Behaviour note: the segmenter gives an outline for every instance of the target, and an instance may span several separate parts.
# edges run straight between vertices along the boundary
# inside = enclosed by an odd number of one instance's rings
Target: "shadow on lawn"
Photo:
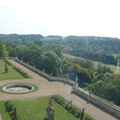
[[[42,119],[45,120],[49,120],[46,118]]]
[[[7,74],[4,72],[2,73],[0,73],[1,74]]]

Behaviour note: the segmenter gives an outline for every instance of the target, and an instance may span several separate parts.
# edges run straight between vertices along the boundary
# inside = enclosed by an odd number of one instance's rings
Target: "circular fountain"
[[[4,86],[3,89],[5,92],[16,93],[23,93],[32,91],[34,88],[32,85],[26,84],[11,84]]]

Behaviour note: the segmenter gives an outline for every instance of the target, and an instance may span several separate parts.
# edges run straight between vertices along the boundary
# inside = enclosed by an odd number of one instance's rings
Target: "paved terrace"
[[[72,87],[70,85],[62,83],[63,82],[50,82],[46,79],[35,73],[30,70],[22,65],[18,63],[13,60],[9,60],[10,62],[20,68],[26,72],[31,76],[34,78],[32,79],[20,79],[8,80],[0,81],[0,86],[4,85],[4,84],[17,82],[22,83],[29,83],[37,85],[39,88],[39,90],[38,91],[26,94],[18,95],[9,94],[1,93],[0,91],[0,101],[5,100],[28,100],[35,99],[42,96],[52,95],[57,94],[62,96],[68,100],[72,100],[74,105],[81,109],[85,108],[85,112],[89,114],[91,116],[97,120],[120,120],[118,119],[106,112],[99,108],[95,106],[90,103],[88,103],[83,99],[79,97],[74,94],[71,94]],[[0,119],[1,120],[2,120],[1,116]]]

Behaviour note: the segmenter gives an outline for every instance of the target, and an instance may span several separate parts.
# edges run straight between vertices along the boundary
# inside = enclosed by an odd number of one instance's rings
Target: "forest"
[[[47,74],[53,73],[53,77],[54,76],[66,77],[67,72],[68,73],[70,79],[75,80],[75,77],[78,76],[78,82],[79,86],[86,90],[90,91],[94,94],[106,100],[111,101],[116,105],[120,105],[120,73],[116,74],[113,71],[110,67],[106,66],[108,64],[117,65],[118,58],[119,60],[120,58],[120,39],[116,38],[103,37],[89,36],[69,36],[65,37],[54,35],[45,36],[32,34],[30,35],[25,35],[9,34],[11,35],[0,34],[0,57],[11,56],[13,57],[16,56],[24,61],[29,63],[31,65],[35,65],[38,69],[43,70],[43,68]],[[63,53],[71,54],[72,55],[77,56],[76,58],[72,58],[66,57]],[[99,62],[95,67],[94,65],[93,61],[97,61]],[[78,57],[86,58],[85,59],[77,58]],[[103,63],[107,64],[105,65],[101,64]]]

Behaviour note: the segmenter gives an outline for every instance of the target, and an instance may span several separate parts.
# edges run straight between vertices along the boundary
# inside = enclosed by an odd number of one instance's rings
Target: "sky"
[[[70,35],[87,36],[96,36],[111,37],[115,37],[120,38],[120,5],[119,7],[120,0],[0,0],[0,33],[5,34],[14,34],[12,33],[21,34],[40,34],[44,36],[51,35],[57,35],[66,36]]]

